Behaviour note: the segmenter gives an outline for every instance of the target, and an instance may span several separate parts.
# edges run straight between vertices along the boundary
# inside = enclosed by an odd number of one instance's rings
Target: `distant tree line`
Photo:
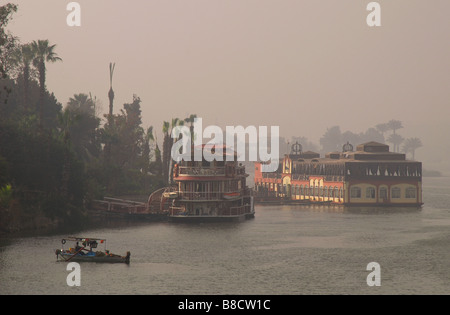
[[[401,121],[392,119],[386,123],[382,123],[378,124],[374,127],[368,128],[365,132],[357,133],[349,131],[341,132],[340,126],[335,126],[328,128],[324,134],[320,139],[320,143],[323,153],[335,151],[342,151],[342,147],[347,141],[355,146],[362,143],[373,141],[392,144],[392,151],[405,153],[410,155],[411,159],[415,160],[415,153],[417,149],[423,146],[421,141],[418,137],[404,138],[397,131],[403,127],[403,126]],[[386,135],[387,132],[391,132],[390,134]]]
[[[349,143],[356,147],[356,145],[372,141],[383,143],[388,143],[392,144],[392,151],[406,153],[408,157],[414,160],[416,150],[423,146],[421,139],[416,137],[406,138],[402,137],[397,131],[404,127],[401,121],[392,119],[386,123],[381,123],[369,128],[364,132],[356,133],[349,131],[342,132],[340,126],[333,126],[328,128],[319,140],[319,145],[301,136],[294,136],[288,141],[284,138],[280,138],[280,153],[283,154],[289,153],[293,144],[297,142],[302,145],[302,151],[313,151],[323,154],[330,152],[341,152],[344,144]]]

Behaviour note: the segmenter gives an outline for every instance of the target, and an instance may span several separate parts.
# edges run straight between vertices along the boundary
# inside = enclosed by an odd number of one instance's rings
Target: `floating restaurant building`
[[[343,146],[342,152],[330,152],[322,159],[319,154],[311,151],[302,152],[301,145],[297,143],[292,146],[291,154],[285,155],[277,171],[270,173],[261,173],[261,163],[255,163],[255,202],[293,202],[304,203],[313,202],[365,206],[422,206],[422,162],[406,160],[405,154],[392,152],[389,151],[389,146],[378,142],[368,142],[357,146],[355,152],[352,145],[348,143]]]

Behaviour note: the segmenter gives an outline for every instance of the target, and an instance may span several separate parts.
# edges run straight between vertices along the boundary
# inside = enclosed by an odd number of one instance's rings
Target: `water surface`
[[[87,237],[107,238],[107,248],[119,255],[131,250],[131,265],[111,264],[81,263],[81,287],[69,287],[66,282],[67,263],[56,262],[55,249],[61,247],[60,241],[68,234],[0,238],[0,294],[276,294],[450,294],[450,177],[438,178],[424,178],[423,197],[425,204],[420,210],[404,208],[351,208],[320,206],[257,206],[255,219],[239,223],[207,224],[142,223],[92,229],[77,234]],[[369,273],[365,268],[372,261],[381,265],[381,287],[369,287],[365,281]]]

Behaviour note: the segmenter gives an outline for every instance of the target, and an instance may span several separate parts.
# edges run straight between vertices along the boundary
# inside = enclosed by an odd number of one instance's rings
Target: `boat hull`
[[[188,223],[211,222],[238,222],[254,218],[255,214],[256,213],[252,212],[238,215],[225,215],[221,216],[219,215],[215,216],[211,215],[169,215],[169,221],[172,222]]]
[[[130,253],[128,252],[126,256],[112,255],[97,256],[95,255],[77,255],[73,256],[73,254],[69,253],[60,253],[55,254],[57,255],[57,261],[66,262],[70,261],[71,262],[86,262],[109,263],[123,263],[130,264]]]

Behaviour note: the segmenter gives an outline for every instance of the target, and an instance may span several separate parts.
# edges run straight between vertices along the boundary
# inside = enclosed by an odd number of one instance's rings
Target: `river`
[[[131,264],[114,264],[80,263],[81,271],[80,286],[69,286],[66,280],[70,272],[66,270],[67,263],[56,262],[55,249],[61,248],[61,241],[67,234],[4,237],[0,239],[0,294],[135,294],[168,295],[179,294],[286,295],[309,294],[450,294],[450,177],[427,178],[423,180],[423,199],[425,204],[421,209],[395,208],[364,208],[348,209],[326,206],[256,206],[256,215],[254,219],[239,223],[181,224],[162,222],[125,224],[85,230],[77,234],[86,237],[107,238],[107,248],[119,255],[131,251]],[[380,286],[369,286],[366,279],[371,272],[365,269],[370,262],[379,263]]]

